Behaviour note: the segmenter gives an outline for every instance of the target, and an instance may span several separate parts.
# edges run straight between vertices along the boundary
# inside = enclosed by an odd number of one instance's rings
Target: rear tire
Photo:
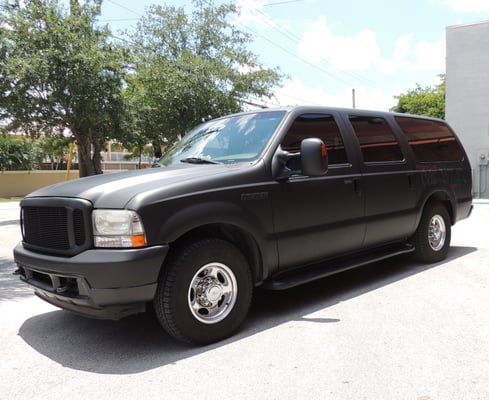
[[[251,302],[253,287],[251,274],[249,266],[243,254],[231,243],[218,239],[204,239],[188,243],[173,255],[164,266],[164,271],[160,279],[153,303],[157,317],[163,327],[170,335],[179,340],[194,344],[209,344],[223,339],[233,334],[243,322],[247,314]]]
[[[445,259],[449,249],[451,237],[451,219],[445,206],[437,202],[426,204],[420,223],[414,236],[413,241],[415,248],[414,256],[419,261],[429,263],[439,262]]]

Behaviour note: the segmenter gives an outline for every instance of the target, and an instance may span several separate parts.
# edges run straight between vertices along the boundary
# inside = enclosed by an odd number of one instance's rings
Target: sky
[[[489,0],[413,0],[405,1],[383,0],[235,0],[241,9],[241,15],[234,22],[239,29],[250,34],[253,40],[249,47],[263,65],[272,68],[278,67],[286,76],[281,87],[276,88],[274,98],[266,103],[270,106],[285,106],[301,104],[343,107],[352,107],[354,102],[357,108],[376,110],[387,110],[397,104],[396,96],[415,88],[418,83],[421,87],[433,86],[439,83],[439,75],[445,73],[445,31],[447,26],[475,23],[489,19]],[[138,20],[152,4],[184,7],[187,12],[192,12],[192,1],[174,0],[103,0],[100,22],[108,25],[115,36],[123,29],[133,30]],[[214,0],[218,5],[224,1]]]

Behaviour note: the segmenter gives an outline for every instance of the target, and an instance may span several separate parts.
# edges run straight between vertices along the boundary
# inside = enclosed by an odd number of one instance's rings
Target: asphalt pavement
[[[430,265],[419,264],[406,257],[398,257],[286,291],[277,292],[257,291],[246,323],[234,337],[210,346],[195,347],[179,343],[165,334],[151,315],[132,316],[118,322],[87,319],[56,308],[35,297],[13,272],[12,249],[20,239],[18,203],[2,203],[0,210],[0,400],[51,399],[209,399],[410,399],[414,400],[489,399],[489,234],[489,204],[476,203],[473,215],[453,228],[452,247],[446,262]]]
[[[0,202],[0,227],[4,226],[9,225],[17,224],[19,220],[20,214],[19,202]]]

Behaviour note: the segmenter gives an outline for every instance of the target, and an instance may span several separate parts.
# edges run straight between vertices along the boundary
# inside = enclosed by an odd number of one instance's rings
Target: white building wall
[[[451,26],[446,28],[446,119],[458,134],[468,154],[473,169],[473,191],[475,197],[489,198],[489,175],[488,171],[489,149],[489,20],[483,22],[465,25]]]

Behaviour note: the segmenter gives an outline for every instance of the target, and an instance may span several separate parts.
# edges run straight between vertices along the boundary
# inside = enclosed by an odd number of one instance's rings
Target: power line
[[[251,10],[251,12],[264,22],[267,26],[274,30],[276,30],[283,35],[299,46],[301,42],[301,38],[289,30],[280,25],[276,24],[274,20],[272,19],[266,14],[259,10]],[[371,80],[359,74],[340,68],[338,70],[347,75],[361,82],[366,82],[373,83]],[[333,63],[328,57],[324,57],[324,61],[332,67]],[[314,65],[311,63],[309,63],[303,60],[305,62],[310,65]],[[279,4],[278,2],[273,4]],[[297,0],[300,1],[304,0]]]
[[[301,43],[301,38],[289,30],[278,24],[266,14],[259,10],[252,10],[251,12],[265,23],[270,28],[277,31],[297,45]],[[350,82],[340,78],[339,77],[315,64],[313,64],[299,57],[285,48],[249,27],[241,23],[240,25],[254,33],[256,35],[261,37],[268,42],[290,55],[313,68],[329,76],[346,84],[350,84]],[[361,82],[369,81],[369,80],[348,70],[340,69],[344,74],[348,75]],[[272,6],[303,2],[307,0],[288,0],[278,2],[265,4],[264,6]],[[142,17],[143,15],[131,9],[112,0],[107,1],[134,14]],[[326,57],[324,61],[330,65],[334,63]],[[135,19],[126,19],[130,21]],[[115,38],[122,40],[121,38]]]
[[[314,105],[320,106],[323,104],[318,103],[308,100],[303,99],[292,95],[277,91],[275,91],[275,93],[280,95],[286,97],[300,101],[300,102],[309,104]]]
[[[316,69],[322,73],[327,75],[336,80],[339,80],[346,84],[351,83],[343,79],[334,75],[329,71],[315,64],[313,64],[301,58],[281,45],[275,42],[251,28],[240,23],[239,23],[242,27],[248,30],[274,46],[280,49],[291,56],[312,68]]]
[[[117,22],[135,21],[139,20],[139,18],[138,18],[125,18],[121,19],[112,19],[100,20],[98,21],[102,23]]]
[[[317,70],[322,73],[327,75],[336,80],[341,81],[346,84],[350,84],[350,82],[343,79],[316,64],[311,63],[307,61],[290,51],[286,48],[251,28],[239,22],[238,23],[239,25],[273,45],[296,59]],[[300,44],[301,39],[291,31],[275,23],[276,22],[266,14],[259,10],[250,11],[270,28],[277,31],[288,39],[296,44]],[[133,10],[112,0],[106,0],[109,2],[125,10],[141,17],[145,16]],[[266,4],[263,6],[271,6],[302,2],[307,0],[287,0],[289,1],[284,1]],[[276,92],[277,94],[307,103],[312,104],[318,104],[313,102],[280,92]],[[358,80],[364,80],[363,78],[348,71],[342,71],[347,74],[348,74]],[[127,43],[131,43],[131,41],[114,35],[112,35],[113,38]],[[126,18],[128,19],[112,20],[113,21],[127,21],[138,20],[135,18]],[[327,58],[326,63],[332,64]],[[257,101],[263,101],[263,99],[257,99]]]
[[[144,15],[131,9],[112,0],[106,0],[109,2],[125,10],[141,17]]]
[[[273,3],[264,4],[263,7],[265,7],[279,5],[287,4],[292,3],[303,2],[307,0],[287,0],[289,1],[284,1]]]

